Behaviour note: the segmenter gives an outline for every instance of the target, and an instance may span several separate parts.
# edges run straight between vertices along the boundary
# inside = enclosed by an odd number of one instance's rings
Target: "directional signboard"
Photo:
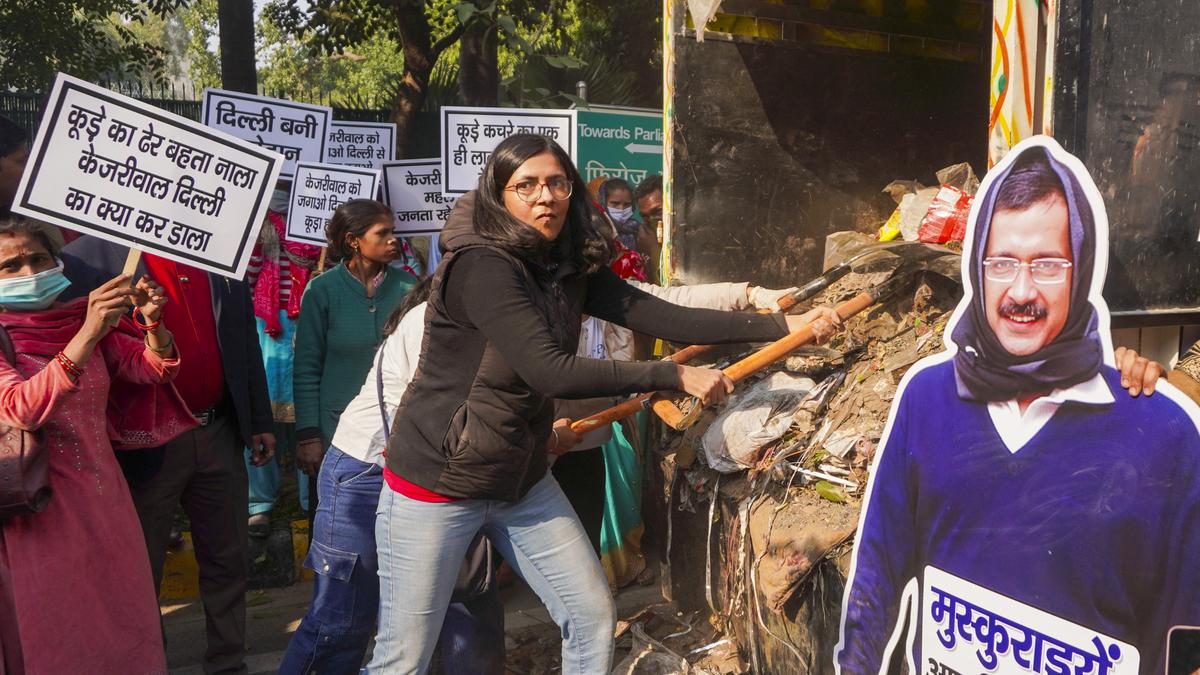
[[[635,186],[650,175],[661,174],[663,170],[663,132],[661,112],[652,109],[626,108],[592,105],[586,110],[578,110],[578,164],[586,183],[600,177],[624,179]]]

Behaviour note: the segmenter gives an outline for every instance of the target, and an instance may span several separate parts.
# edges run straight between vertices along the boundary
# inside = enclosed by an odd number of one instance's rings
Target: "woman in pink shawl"
[[[114,448],[158,445],[195,424],[169,381],[179,368],[172,337],[158,321],[165,299],[161,288],[146,276],[131,288],[128,275],[112,279],[85,298],[63,304],[54,301],[68,284],[44,225],[33,221],[0,220],[0,323],[11,338],[17,355],[15,365],[0,354],[0,423],[28,430],[43,429],[49,460],[52,496],[44,512],[16,516],[0,523],[0,675],[47,673],[117,673],[132,675],[166,672],[158,609],[145,545],[128,489],[114,456]],[[138,329],[128,318],[131,303],[140,312]]]

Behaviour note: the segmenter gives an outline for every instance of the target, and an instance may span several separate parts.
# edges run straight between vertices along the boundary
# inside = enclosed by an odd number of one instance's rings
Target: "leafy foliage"
[[[28,90],[45,89],[59,70],[91,81],[103,78],[162,81],[166,64],[163,47],[147,40],[131,27],[153,16],[165,17],[183,4],[184,0],[0,0],[0,87]]]
[[[259,81],[264,91],[296,100],[324,100],[343,107],[368,108],[387,108],[394,96],[394,84],[403,71],[403,59],[399,44],[380,30],[359,43],[348,45],[339,53],[328,53],[317,44],[313,32],[303,29],[298,33],[289,33],[276,23],[272,15],[265,12],[258,22],[260,68]]]

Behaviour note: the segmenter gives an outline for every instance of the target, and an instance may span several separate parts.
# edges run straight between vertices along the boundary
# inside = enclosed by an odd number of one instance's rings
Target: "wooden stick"
[[[647,408],[651,409],[670,426],[682,431],[695,422],[703,408],[698,402],[689,397],[685,412],[663,392],[643,394],[618,405],[572,423],[571,428],[577,433],[586,433],[633,415]],[[735,383],[771,364],[814,339],[811,326],[807,325],[724,370]],[[836,310],[844,321],[871,306],[891,288],[897,280],[907,275],[893,277],[876,288],[863,292],[838,306]],[[780,299],[781,308],[785,311],[827,287],[832,277],[840,278],[839,274],[828,272],[796,292]],[[678,364],[686,363],[714,349],[716,345],[692,345],[670,355],[669,360]],[[770,313],[768,309],[761,313]]]
[[[640,395],[591,416],[572,422],[571,429],[580,435],[606,426],[612,423],[631,416],[647,408],[651,400],[657,394],[652,392]],[[678,364],[686,363],[712,347],[708,345],[693,345],[669,355],[666,360]]]
[[[815,336],[811,323],[806,325],[723,370],[726,376],[736,383],[780,360],[796,349],[813,341]],[[662,420],[679,431],[685,429],[697,419],[702,406],[691,403],[688,410],[683,410],[673,402],[665,398],[661,398],[654,401],[651,407]],[[873,289],[861,293],[834,308],[844,321],[875,304],[880,294],[879,289]]]
[[[322,247],[317,265],[317,274],[323,273],[325,265],[327,256],[327,247]]]
[[[129,285],[134,286],[137,282],[136,272],[143,253],[140,249],[134,248],[129,248],[122,272],[125,275],[130,275]]]

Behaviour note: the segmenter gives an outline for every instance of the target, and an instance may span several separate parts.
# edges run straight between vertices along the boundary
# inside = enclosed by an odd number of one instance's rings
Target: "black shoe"
[[[264,539],[270,535],[271,528],[270,523],[270,513],[260,513],[249,516],[248,523],[248,535],[255,538]]]

